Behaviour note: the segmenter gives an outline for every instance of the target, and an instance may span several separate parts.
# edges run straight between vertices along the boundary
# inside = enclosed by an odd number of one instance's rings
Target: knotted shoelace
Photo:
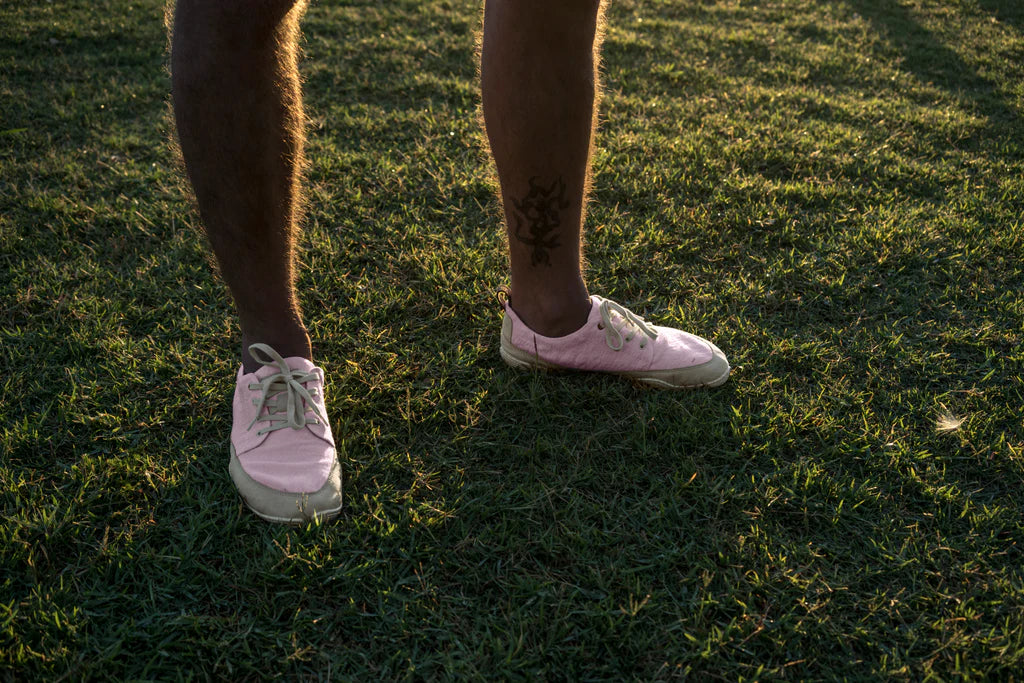
[[[327,422],[326,418],[318,408],[314,398],[316,390],[307,390],[303,383],[319,380],[318,374],[290,369],[280,355],[269,346],[264,344],[254,344],[248,349],[253,358],[264,366],[276,367],[279,371],[262,378],[258,383],[249,383],[249,389],[260,392],[260,398],[252,400],[257,407],[257,414],[247,429],[251,429],[256,422],[267,422],[270,424],[258,431],[259,435],[286,428],[299,429],[308,424],[319,424]],[[259,357],[257,351],[268,359]],[[267,407],[266,415],[262,410]]]
[[[647,338],[656,339],[658,333],[643,319],[624,307],[610,300],[603,300],[599,307],[602,323],[598,326],[605,331],[606,342],[612,350],[619,351],[626,343],[630,341],[639,333],[647,336],[640,339],[640,348],[644,348],[647,342]],[[619,328],[613,324],[612,313],[617,313],[626,323]],[[628,334],[624,337],[621,330],[628,329]]]

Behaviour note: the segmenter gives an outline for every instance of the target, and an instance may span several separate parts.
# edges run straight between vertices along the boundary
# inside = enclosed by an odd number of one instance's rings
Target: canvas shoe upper
[[[547,337],[536,333],[523,322],[506,299],[501,338],[501,356],[512,367],[528,368],[580,370],[612,373],[655,386],[667,388],[717,387],[727,380],[731,368],[725,356],[711,341],[677,329],[652,325],[621,305],[599,296],[590,296],[591,308],[587,322],[579,330],[561,337]]]
[[[341,475],[333,437],[326,415],[323,371],[308,360],[300,357],[283,358],[266,344],[253,344],[249,352],[262,366],[256,372],[246,374],[240,367],[236,380],[229,470],[233,480],[246,503],[259,516],[270,521],[297,523],[316,517],[330,518],[337,514],[341,506]]]

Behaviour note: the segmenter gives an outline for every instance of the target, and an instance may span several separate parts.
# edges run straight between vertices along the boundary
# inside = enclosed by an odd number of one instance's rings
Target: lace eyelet
[[[599,323],[598,322],[597,327],[599,330],[603,330],[604,328],[604,327],[603,323]]]

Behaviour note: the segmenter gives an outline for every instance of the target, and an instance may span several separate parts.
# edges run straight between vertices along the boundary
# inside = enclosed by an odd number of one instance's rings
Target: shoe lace
[[[289,368],[282,357],[267,344],[254,344],[248,349],[253,358],[264,366],[276,367],[280,370],[263,378],[258,382],[249,384],[249,390],[260,391],[260,398],[252,400],[257,407],[257,414],[247,429],[251,429],[256,422],[268,422],[269,425],[259,430],[256,434],[261,435],[274,431],[287,428],[299,429],[308,424],[326,424],[327,420],[315,403],[316,389],[307,390],[304,383],[320,379],[317,374]],[[259,356],[256,352],[264,355],[267,359]],[[264,414],[264,406],[268,410]],[[307,416],[310,411],[313,415]]]
[[[628,309],[610,300],[604,300],[598,308],[603,322],[599,324],[599,328],[604,330],[606,335],[606,342],[612,350],[617,351],[630,341],[639,333],[647,336],[640,339],[640,348],[644,348],[648,338],[656,339],[658,333],[644,320]],[[616,314],[627,323],[618,328],[613,323],[612,313]],[[627,328],[628,334],[623,337],[622,330]]]

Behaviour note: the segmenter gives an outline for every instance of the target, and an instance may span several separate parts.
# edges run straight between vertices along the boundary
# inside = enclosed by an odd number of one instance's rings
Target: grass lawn
[[[303,67],[311,126],[302,296],[318,359],[328,372],[328,408],[345,465],[345,509],[337,522],[290,529],[264,524],[241,505],[227,474],[230,395],[239,346],[226,291],[207,265],[201,234],[168,145],[168,78],[160,0],[5,2],[0,20],[0,674],[9,679],[721,679],[1021,679],[1024,671],[1024,5],[1014,0],[616,0],[604,56],[605,95],[588,232],[589,285],[657,322],[682,326],[714,339],[735,364],[733,378],[719,390],[677,393],[642,390],[615,378],[517,373],[499,360],[496,290],[506,279],[499,213],[480,139],[474,44],[481,17],[478,0],[318,0],[306,16]]]

